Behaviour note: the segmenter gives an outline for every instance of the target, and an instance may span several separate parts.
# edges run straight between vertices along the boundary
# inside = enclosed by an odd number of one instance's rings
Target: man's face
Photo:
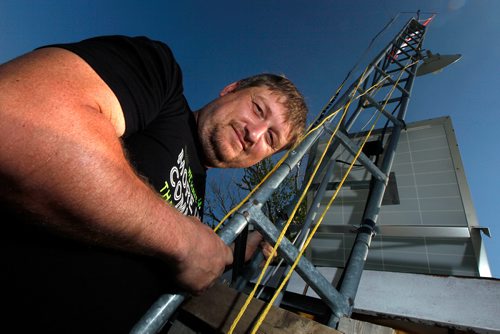
[[[286,99],[279,94],[271,91],[266,87],[251,87],[234,92],[235,84],[231,84],[222,91],[219,98],[210,103],[200,111],[197,119],[198,131],[205,155],[205,166],[210,167],[235,168],[251,166],[278,151],[288,144],[289,139],[290,125],[285,122],[285,107],[283,103]]]

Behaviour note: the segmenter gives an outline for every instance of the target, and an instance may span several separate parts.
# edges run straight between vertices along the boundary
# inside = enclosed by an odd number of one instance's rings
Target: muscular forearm
[[[38,140],[29,139],[29,135],[16,126],[18,133],[0,148],[2,157],[0,164],[2,182],[11,184],[8,191],[1,190],[2,201],[13,203],[43,219],[47,228],[77,239],[123,250],[155,256],[169,263],[173,269],[172,274],[182,286],[192,292],[200,292],[210,286],[232,260],[231,252],[209,227],[192,217],[186,217],[167,204],[135,174],[125,159],[118,141],[112,129],[93,127],[91,133],[97,128],[99,135],[86,134],[87,140],[69,140],[66,133],[55,137],[49,136],[50,140],[41,135],[48,128],[36,126],[32,129],[37,133]],[[36,151],[38,158],[32,159]],[[82,134],[84,129],[77,128]],[[4,130],[0,124],[0,133]]]
[[[167,252],[169,247],[176,250],[175,230],[178,226],[172,223],[183,217],[165,203],[146,185],[136,176],[128,164],[121,150],[120,144],[111,127],[107,128],[94,121],[91,132],[80,125],[70,125],[60,120],[61,131],[41,122],[31,123],[15,119],[7,119],[1,124],[8,124],[11,130],[0,129],[9,138],[1,138],[2,146],[1,170],[3,180],[8,180],[9,188],[2,187],[2,198],[43,219],[48,228],[65,233],[72,237],[98,242],[115,247],[127,247],[143,252]],[[94,111],[88,110],[94,118],[103,117]],[[163,240],[157,240],[160,235]]]

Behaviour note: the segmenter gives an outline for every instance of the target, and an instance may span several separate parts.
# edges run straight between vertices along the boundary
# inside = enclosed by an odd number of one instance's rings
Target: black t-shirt
[[[81,244],[53,235],[39,227],[23,223],[21,217],[15,216],[6,208],[0,208],[0,214],[10,220],[2,234],[2,269],[5,281],[2,285],[2,300],[8,311],[2,315],[3,323],[15,323],[16,332],[79,333],[127,333],[160,295],[177,291],[171,282],[172,275],[168,267],[158,260],[99,247]],[[183,95],[181,71],[170,50],[165,44],[140,37],[109,36],[95,38],[72,44],[56,45],[76,53],[88,63],[108,85],[117,96],[125,116],[126,126],[123,142],[132,163],[140,175],[156,189],[166,201],[185,214],[201,217],[206,175],[202,162],[194,117]]]

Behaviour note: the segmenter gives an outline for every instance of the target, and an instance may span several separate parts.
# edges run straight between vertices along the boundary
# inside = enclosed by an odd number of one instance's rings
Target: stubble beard
[[[234,149],[231,145],[228,140],[224,140],[224,128],[217,127],[204,135],[201,139],[205,155],[206,165],[212,167],[227,168],[232,167],[231,163],[233,159],[227,154],[230,152],[234,152]]]

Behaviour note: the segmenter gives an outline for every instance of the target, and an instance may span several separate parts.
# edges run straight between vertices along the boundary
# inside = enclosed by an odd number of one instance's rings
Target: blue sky
[[[74,41],[88,37],[107,34],[145,35],[165,42],[171,46],[184,72],[186,95],[193,109],[197,109],[216,96],[225,85],[242,77],[261,72],[283,73],[295,82],[306,98],[311,111],[311,117],[316,115],[363,52],[374,35],[398,12],[436,12],[437,16],[429,28],[424,46],[434,52],[463,54],[461,60],[438,75],[429,75],[416,80],[408,113],[408,122],[449,115],[452,119],[470,189],[480,225],[489,228],[494,238],[485,240],[493,276],[500,278],[500,225],[495,211],[500,203],[495,197],[500,185],[498,174],[499,152],[496,135],[499,121],[498,100],[495,95],[500,86],[500,44],[497,39],[500,32],[500,1],[490,0],[397,1],[393,0],[375,1],[272,1],[268,0],[238,1],[140,1],[122,0],[118,1],[90,0],[54,1],[1,0],[0,5],[0,63],[45,44]],[[401,13],[394,24],[373,48],[373,54],[386,43],[412,15]],[[371,60],[369,55],[363,64]]]

